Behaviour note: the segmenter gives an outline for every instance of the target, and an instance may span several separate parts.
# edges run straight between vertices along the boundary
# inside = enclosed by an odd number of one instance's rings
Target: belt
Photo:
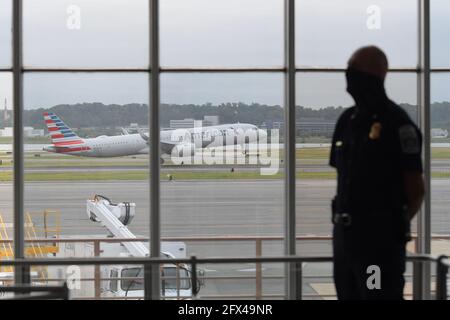
[[[334,225],[350,226],[352,222],[352,218],[350,214],[346,213],[337,213],[333,215],[333,221],[332,221]]]

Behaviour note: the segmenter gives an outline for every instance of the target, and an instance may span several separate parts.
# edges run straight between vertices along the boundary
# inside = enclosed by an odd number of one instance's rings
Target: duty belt
[[[351,215],[347,213],[337,213],[333,215],[333,224],[337,225],[350,226],[352,221]]]

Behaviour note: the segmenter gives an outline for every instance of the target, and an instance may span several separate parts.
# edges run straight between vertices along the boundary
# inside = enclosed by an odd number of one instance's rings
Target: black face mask
[[[346,73],[347,87],[347,91],[354,99],[357,107],[366,111],[373,112],[377,112],[386,105],[387,98],[384,87],[384,80],[380,78],[367,73],[352,69],[347,69]]]

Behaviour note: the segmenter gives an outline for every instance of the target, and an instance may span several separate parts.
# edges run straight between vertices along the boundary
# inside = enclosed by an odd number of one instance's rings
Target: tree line
[[[76,128],[84,128],[95,127],[110,128],[127,126],[131,123],[136,123],[140,126],[148,126],[149,109],[147,105],[134,103],[122,105],[112,104],[107,105],[100,103],[82,103],[70,105],[65,104],[54,106],[50,108],[41,108],[29,110],[24,110],[23,117],[24,125],[36,128],[44,128],[43,113],[47,111],[56,113],[70,126]],[[240,103],[226,103],[215,105],[209,103],[204,105],[187,104],[183,105],[169,104],[162,104],[160,114],[161,127],[168,127],[170,120],[178,120],[189,118],[200,120],[205,116],[218,116],[221,123],[232,123],[237,122],[250,123],[259,126],[264,123],[283,121],[284,112],[282,107],[278,105],[267,105],[255,103],[250,104]],[[296,106],[296,121],[320,121],[335,122],[339,116],[345,109],[344,107],[327,107],[318,109]],[[450,101],[432,104],[432,127],[450,128]],[[405,104],[400,105],[409,113],[412,118],[416,118],[416,106]],[[2,124],[7,127],[7,122]]]

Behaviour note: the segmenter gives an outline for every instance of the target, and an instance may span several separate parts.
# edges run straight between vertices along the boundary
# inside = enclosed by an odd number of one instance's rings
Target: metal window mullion
[[[13,1],[13,92],[14,108],[13,112],[14,128],[13,148],[14,170],[14,191],[13,189],[14,197],[13,213],[14,219],[14,257],[17,259],[25,258],[24,227],[24,221],[23,217],[24,205],[23,190],[24,192],[23,165],[23,134],[22,130],[23,126],[22,116],[23,112],[23,89],[22,56],[22,0]],[[29,266],[15,267],[15,284],[25,284],[29,283]]]
[[[430,73],[448,73],[450,72],[450,68],[431,68],[430,66]]]
[[[45,67],[47,68],[33,67],[23,67],[23,72],[36,73],[97,73],[95,72],[102,73],[149,73],[152,71],[148,68],[125,68],[127,67],[121,68],[77,68],[65,67],[51,68]]]
[[[419,0],[418,7],[419,5],[419,31],[418,35],[420,72],[418,75],[418,91],[419,121],[423,134],[423,156],[424,176],[426,192],[423,205],[418,215],[417,226],[418,230],[417,249],[417,253],[429,254],[431,250],[431,149],[430,105],[430,4],[429,0]],[[415,298],[430,299],[430,284],[431,278],[430,265],[423,263],[419,263],[415,274],[414,287]]]
[[[135,265],[151,263],[159,264],[168,263],[167,258],[161,257],[157,258],[139,257],[100,257],[60,258],[53,258],[18,259],[2,261],[2,266],[19,266],[23,265],[38,266],[55,266],[78,265],[120,265],[124,264]],[[262,263],[284,263],[288,262],[301,263],[327,263],[332,262],[333,257],[328,255],[324,256],[272,256],[248,257],[195,258],[196,265],[203,264],[229,264]],[[414,254],[406,256],[406,261],[411,262],[424,262],[429,263],[434,262],[438,262],[439,258],[430,255],[420,254]],[[188,258],[176,258],[170,259],[170,264],[190,264],[192,261],[192,257]],[[440,261],[446,265],[450,262]]]
[[[300,72],[311,73],[344,73],[346,72],[346,68],[340,68],[332,67],[334,68],[320,67],[299,67],[301,68],[296,68],[296,71]],[[417,73],[421,71],[417,68],[390,68],[388,71],[391,73]]]
[[[265,68],[249,67],[206,67],[202,68],[196,67],[192,68],[188,67],[179,68],[169,67],[160,67],[160,73],[279,73],[288,71],[283,67],[269,67]],[[125,67],[117,68],[79,68],[65,67],[51,68],[47,67],[43,68],[39,67],[22,67],[22,72],[37,73],[97,73],[151,73],[151,68],[129,68]],[[333,68],[311,67],[295,68],[295,72],[316,73],[344,73],[346,68]],[[391,73],[419,73],[422,71],[417,68],[392,68],[388,70]],[[429,71],[439,73],[450,73],[450,68],[434,68]],[[13,68],[0,68],[0,72],[13,72]]]
[[[159,130],[160,126],[159,117],[160,93],[159,52],[159,23],[158,0],[149,0],[149,17],[150,21],[149,44],[150,68],[151,71],[149,79],[149,108],[150,112],[149,121],[150,138],[149,155],[150,179],[149,183],[150,219],[150,257],[156,258],[160,256],[160,168],[160,134]],[[153,264],[144,265],[145,299],[160,300],[160,278],[159,265]]]
[[[285,61],[286,65],[285,84],[285,111],[284,115],[285,119],[284,139],[285,161],[285,171],[284,175],[285,191],[285,222],[285,255],[296,255],[296,224],[295,207],[296,203],[295,194],[296,173],[295,158],[295,79],[296,72],[295,63],[295,0],[285,0]],[[290,300],[300,299],[297,293],[296,263],[286,263],[286,297]]]

